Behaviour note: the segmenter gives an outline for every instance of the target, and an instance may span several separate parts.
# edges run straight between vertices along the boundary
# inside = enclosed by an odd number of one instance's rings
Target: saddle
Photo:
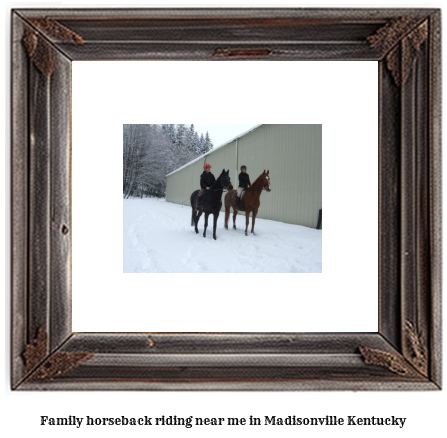
[[[246,192],[246,189],[244,189],[241,194],[240,202],[241,201],[242,201],[245,196]],[[236,200],[237,196],[237,191],[234,192],[236,193],[234,193],[232,198],[235,200]]]
[[[194,207],[195,211],[203,211],[202,202],[204,195],[206,191],[205,189],[200,189],[200,190],[196,199],[196,202]]]
[[[239,211],[245,211],[245,207],[242,201],[245,196],[246,192],[246,189],[244,189],[241,194],[240,200],[237,209]],[[237,190],[232,197],[236,202],[237,196]]]

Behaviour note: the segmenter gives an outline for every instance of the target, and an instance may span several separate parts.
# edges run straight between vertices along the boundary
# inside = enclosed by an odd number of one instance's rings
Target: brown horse
[[[246,219],[246,224],[245,235],[247,236],[250,212],[252,212],[252,224],[251,233],[255,234],[254,231],[255,220],[260,204],[260,198],[262,190],[271,191],[269,171],[270,170],[264,171],[246,191],[244,198],[239,203],[239,210],[245,211]],[[225,197],[225,229],[228,229],[228,222],[230,214],[230,208],[232,207],[234,212],[233,215],[233,229],[236,229],[236,218],[238,212],[235,207],[235,200],[233,199],[233,195],[237,190],[232,191],[227,193]]]

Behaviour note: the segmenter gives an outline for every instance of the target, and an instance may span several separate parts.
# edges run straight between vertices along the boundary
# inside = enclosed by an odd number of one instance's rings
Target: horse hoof
[[[215,240],[217,240],[217,238],[215,237],[212,238]]]
[[[246,231],[245,236],[248,236],[247,232]]]
[[[236,230],[237,229],[234,225],[233,229]]]

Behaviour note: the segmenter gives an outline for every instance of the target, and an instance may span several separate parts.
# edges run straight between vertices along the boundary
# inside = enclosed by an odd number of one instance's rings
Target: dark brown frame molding
[[[427,390],[441,389],[441,36],[440,9],[101,9],[21,9],[12,11],[12,359],[11,387],[24,390],[122,390]],[[229,62],[234,59],[275,61],[290,60],[378,60],[379,90],[379,333],[181,333],[71,333],[71,61],[76,60],[155,60],[159,59]]]

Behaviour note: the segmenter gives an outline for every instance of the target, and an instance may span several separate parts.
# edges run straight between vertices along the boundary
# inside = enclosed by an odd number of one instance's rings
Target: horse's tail
[[[191,194],[190,201],[192,209],[191,222],[191,226],[194,226],[194,212],[195,214],[194,208],[195,200],[195,196],[194,196],[196,192],[194,192]]]

